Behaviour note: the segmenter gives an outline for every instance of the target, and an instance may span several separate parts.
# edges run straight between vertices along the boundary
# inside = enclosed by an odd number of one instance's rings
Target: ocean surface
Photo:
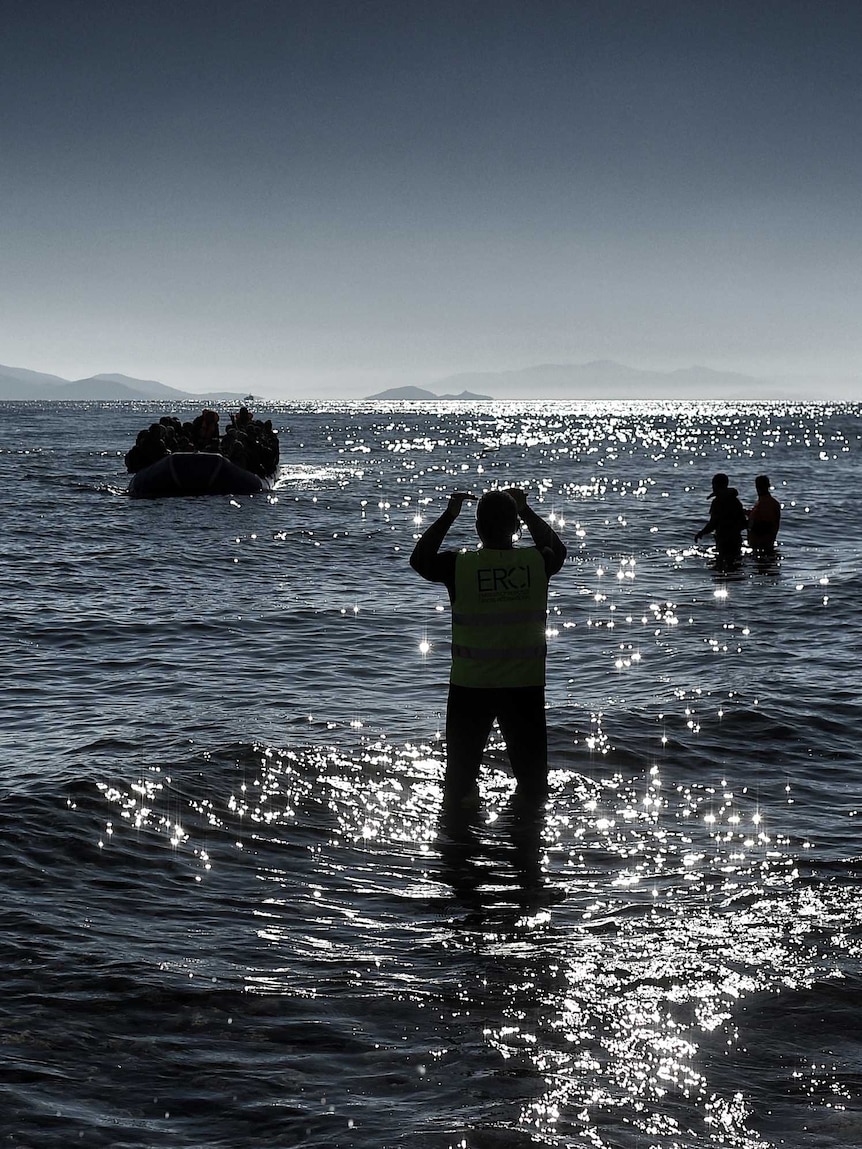
[[[281,471],[274,491],[248,498],[130,500],[122,458],[139,429],[169,409],[157,404],[0,404],[3,657],[1,669],[0,1144],[17,1147],[418,1149],[847,1147],[862,1145],[862,712],[860,698],[862,509],[860,405],[562,403],[285,405],[259,411],[280,429]],[[483,767],[481,816],[471,832],[451,833],[439,822],[449,627],[445,590],[420,580],[407,565],[414,540],[457,488],[475,491],[520,484],[566,540],[570,556],[551,588],[547,693],[553,792],[541,818],[516,817],[502,744],[492,740]],[[756,474],[768,472],[784,512],[778,558],[722,574],[694,535],[708,517],[711,474],[721,469],[751,505]],[[449,535],[454,546],[472,543],[468,510]]]

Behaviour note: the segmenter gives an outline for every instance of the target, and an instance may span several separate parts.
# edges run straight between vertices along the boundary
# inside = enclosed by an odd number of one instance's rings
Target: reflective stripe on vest
[[[535,548],[498,550],[486,549],[458,554],[455,566],[455,593],[452,609],[452,664],[450,680],[453,684],[474,687],[517,687],[545,685],[547,595],[548,582],[543,555]]]

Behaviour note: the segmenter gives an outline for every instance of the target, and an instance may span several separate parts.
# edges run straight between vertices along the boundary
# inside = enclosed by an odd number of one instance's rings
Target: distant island
[[[213,403],[240,403],[249,398],[246,392],[214,392],[199,394],[176,389],[152,380],[140,380],[120,374],[101,374],[78,380],[68,380],[58,376],[25,369],[0,365],[0,401],[142,401]]]
[[[379,400],[408,401],[436,401],[440,400],[457,401],[494,401],[491,395],[473,393],[465,390],[458,394],[443,394],[439,395],[427,390],[416,387],[409,386],[389,389],[366,397],[369,401]]]
[[[483,400],[687,401],[710,400],[739,401],[809,401],[858,400],[862,393],[862,383],[854,378],[831,381],[808,377],[763,378],[696,365],[669,371],[660,371],[635,368],[610,360],[597,360],[578,364],[543,364],[516,370],[462,373],[443,378],[429,390],[413,387],[396,388],[367,396],[368,400],[398,400],[431,401],[440,399]]]
[[[543,364],[516,370],[463,373],[444,378],[433,387],[450,391],[457,388],[492,392],[496,399],[523,400],[608,400],[777,399],[787,397],[781,382],[697,366],[670,371],[658,371],[635,368],[610,360],[597,360],[579,364]]]

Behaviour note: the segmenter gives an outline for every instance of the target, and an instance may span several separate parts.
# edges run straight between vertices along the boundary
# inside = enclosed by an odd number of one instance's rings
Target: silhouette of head
[[[512,546],[513,538],[519,528],[519,516],[515,501],[506,491],[492,490],[482,495],[477,504],[476,517],[477,532],[483,544],[491,549],[505,549]]]
[[[767,494],[769,491],[771,486],[769,478],[767,475],[758,475],[755,480],[755,486],[758,494]]]
[[[723,493],[727,490],[729,483],[729,478],[727,474],[723,473],[716,473],[712,479],[712,489],[713,495],[717,495]]]

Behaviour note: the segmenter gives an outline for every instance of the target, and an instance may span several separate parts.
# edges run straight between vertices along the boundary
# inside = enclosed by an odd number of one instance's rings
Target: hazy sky
[[[696,363],[750,372],[862,376],[862,4],[817,0],[522,0],[0,0],[0,362],[73,377],[114,370],[184,388],[246,388],[275,397],[364,394],[388,385],[429,383],[453,372],[612,358],[641,367],[671,368]]]

